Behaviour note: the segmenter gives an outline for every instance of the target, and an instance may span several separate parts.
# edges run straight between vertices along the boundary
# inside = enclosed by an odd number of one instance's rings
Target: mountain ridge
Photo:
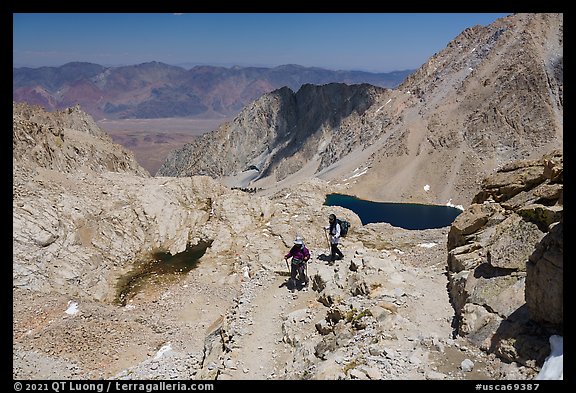
[[[413,70],[397,71],[386,73],[374,73],[362,71],[333,71],[315,67],[307,67],[291,64],[271,68],[261,67],[227,67],[200,65],[188,69],[154,61],[130,66],[106,67],[94,63],[72,62],[59,67],[13,68],[13,100],[43,106],[49,111],[60,110],[78,104],[96,120],[107,119],[227,116],[238,113],[244,106],[264,94],[284,86],[297,90],[305,83],[322,84],[333,82],[353,83],[369,83],[384,87],[395,87]]]
[[[483,177],[510,160],[535,157],[563,146],[563,16],[559,14],[516,14],[500,19],[487,27],[477,26],[465,30],[396,88],[377,90],[361,113],[354,111],[340,119],[337,124],[306,122],[307,116],[314,117],[340,98],[329,97],[336,84],[328,84],[309,90],[309,104],[304,112],[297,113],[288,106],[270,106],[274,93],[264,96],[245,108],[234,120],[203,136],[201,145],[198,141],[171,154],[157,173],[166,176],[188,176],[226,167],[226,171],[212,175],[228,177],[231,186],[271,187],[279,181],[315,176],[340,184],[348,183],[349,192],[361,198],[384,201],[443,204],[451,202],[464,205],[470,201]],[[290,128],[291,147],[268,145],[268,140],[252,136],[286,132],[287,123]],[[248,182],[238,168],[246,168],[253,165],[262,170]],[[235,145],[235,151],[254,151],[253,156],[227,154],[228,145]],[[277,148],[293,150],[293,156],[274,157]],[[297,142],[309,150],[299,155]],[[209,162],[213,156],[222,158],[218,164]],[[208,145],[212,155],[201,155]],[[361,176],[356,176],[360,167],[366,169]],[[284,119],[266,123],[261,119]]]

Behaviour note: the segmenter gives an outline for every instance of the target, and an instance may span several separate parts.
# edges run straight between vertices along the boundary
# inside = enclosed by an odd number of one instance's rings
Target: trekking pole
[[[324,230],[328,245],[328,252],[330,255],[331,251],[331,246],[330,241],[327,230],[325,228]]]
[[[287,266],[288,272],[289,277],[291,274],[290,266],[289,266],[287,258],[285,258],[285,261]]]

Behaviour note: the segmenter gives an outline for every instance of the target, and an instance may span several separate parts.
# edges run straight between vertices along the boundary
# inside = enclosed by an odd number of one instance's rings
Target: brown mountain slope
[[[372,156],[374,169],[358,180],[360,193],[380,199],[409,199],[443,204],[451,199],[458,203],[470,202],[474,189],[485,175],[504,163],[521,158],[533,158],[562,145],[562,66],[563,60],[562,37],[563,15],[531,14],[513,16],[500,20],[485,28],[479,26],[465,31],[396,90],[410,96],[411,107],[403,112],[403,124],[394,134],[399,136],[399,146],[384,143],[382,150]],[[380,187],[391,182],[398,191]],[[425,185],[431,186],[428,192],[423,189]]]

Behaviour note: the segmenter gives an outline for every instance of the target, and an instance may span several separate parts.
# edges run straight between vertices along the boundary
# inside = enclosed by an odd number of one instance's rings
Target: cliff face
[[[116,295],[116,282],[119,276],[130,270],[135,260],[157,250],[163,250],[173,253],[183,251],[191,240],[189,225],[206,220],[209,196],[221,187],[210,179],[180,179],[167,185],[162,180],[151,178],[147,172],[137,164],[130,152],[112,142],[109,136],[97,127],[91,118],[77,107],[55,113],[48,113],[40,108],[23,104],[13,104],[13,248],[14,252],[13,281],[15,286],[37,291],[65,293],[75,296],[112,301]],[[192,211],[187,206],[197,206]]]
[[[484,180],[481,191],[476,195],[470,207],[457,217],[448,234],[448,270],[450,297],[458,318],[458,331],[486,350],[512,361],[543,363],[544,359],[548,354],[547,339],[550,334],[563,334],[563,154],[559,150],[536,160],[520,160],[505,166]]]
[[[500,165],[518,159],[534,158],[563,146],[563,14],[517,14],[497,21],[486,27],[477,26],[464,31],[397,88],[388,90],[361,85],[348,87],[343,85],[304,86],[295,95],[285,89],[273,92],[245,108],[235,120],[204,136],[200,142],[187,146],[169,157],[159,173],[168,176],[207,174],[214,176],[241,176],[243,171],[253,165],[261,171],[243,186],[266,187],[275,181],[313,176],[343,184],[353,177],[349,192],[368,199],[443,204],[451,200],[457,204],[469,204],[483,178]],[[202,155],[205,150],[218,160]]]

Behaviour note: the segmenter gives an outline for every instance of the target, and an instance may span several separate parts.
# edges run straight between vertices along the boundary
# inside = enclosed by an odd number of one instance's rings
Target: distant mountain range
[[[265,94],[282,87],[287,87],[296,92],[304,83],[321,85],[336,82],[350,84],[366,83],[380,87],[394,88],[415,70],[398,71],[386,73],[373,73],[361,71],[333,71],[319,68],[294,65],[284,65],[272,68],[258,67],[236,67],[197,66],[190,69],[154,62],[118,67],[107,67],[92,63],[72,62],[59,67],[13,68],[13,100],[42,106],[49,111],[64,109],[78,104],[96,120],[104,119],[194,117],[226,117],[237,114],[247,104]]]

